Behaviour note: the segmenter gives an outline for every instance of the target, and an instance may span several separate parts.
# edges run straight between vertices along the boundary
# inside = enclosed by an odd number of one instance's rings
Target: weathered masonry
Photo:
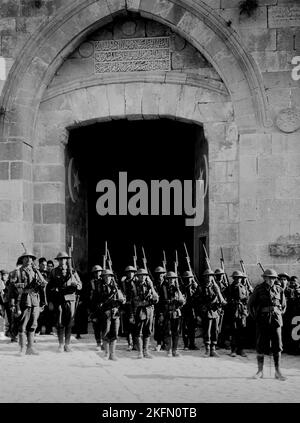
[[[256,262],[293,274],[299,273],[300,239],[300,131],[300,83],[291,78],[292,58],[300,54],[300,8],[297,1],[262,0],[252,16],[240,15],[238,0],[42,0],[41,2],[13,1],[0,2],[0,32],[1,36],[0,81],[2,90],[0,115],[0,267],[13,267],[24,243],[38,255],[53,258],[58,251],[66,248],[70,235],[74,236],[75,257],[83,271],[101,252],[102,245],[96,242],[109,235],[108,228],[128,240],[132,234],[137,239],[146,221],[131,220],[126,232],[123,220],[105,223],[95,217],[95,188],[98,178],[109,178],[120,170],[127,170],[133,178],[204,178],[208,187],[205,203],[205,218],[203,224],[186,233],[176,220],[151,222],[167,238],[178,231],[179,240],[188,237],[197,271],[201,269],[201,242],[206,242],[214,266],[218,265],[221,245],[230,271],[243,259],[251,276],[257,281],[260,272]],[[144,164],[140,167],[131,159],[136,151]],[[159,168],[156,151],[165,162],[174,164]],[[151,231],[146,232],[150,250],[154,247]],[[168,167],[168,175],[162,173]]]

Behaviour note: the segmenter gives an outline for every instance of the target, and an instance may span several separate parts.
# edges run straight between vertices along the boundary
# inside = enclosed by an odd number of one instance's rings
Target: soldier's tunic
[[[100,275],[100,278],[98,279],[95,278],[91,279],[89,289],[90,287],[89,300],[89,306],[90,316],[92,323],[93,327],[94,335],[97,345],[101,345],[101,329],[100,314],[98,308],[97,309],[99,299],[99,295],[101,287],[102,283],[103,285],[103,280]]]
[[[40,299],[40,295],[47,283],[45,280],[40,280],[37,274],[30,265],[26,267],[22,266],[20,268],[15,270],[10,276],[9,293],[9,301],[11,307],[15,308],[16,315],[18,315],[17,319],[18,331],[21,334],[25,334],[25,332],[34,332],[37,327],[37,322],[39,315]]]
[[[38,333],[43,329],[41,328],[45,325],[46,329],[46,333],[49,327],[48,318],[48,313],[47,304],[48,304],[47,300],[47,296],[46,292],[47,286],[45,288],[40,291],[40,308],[44,307],[44,309],[40,312],[38,320],[38,324],[36,330]],[[49,273],[46,271],[40,271],[41,274],[47,283],[48,286],[49,277]]]
[[[159,301],[164,312],[164,341],[167,351],[171,350],[176,351],[178,346],[178,342],[181,329],[182,317],[182,313],[181,311],[182,307],[185,303],[185,299],[182,294],[180,290],[178,290],[175,284],[170,284],[166,282],[163,286],[160,297]]]
[[[283,323],[282,315],[286,309],[286,300],[282,288],[274,284],[271,288],[266,282],[257,285],[250,297],[248,303],[249,314],[256,320],[256,349],[258,354],[268,354],[270,349],[270,341],[273,355],[282,351],[282,339],[281,330]]]
[[[239,352],[244,348],[245,336],[245,332],[247,321],[248,311],[248,307],[247,307],[250,294],[247,284],[242,281],[234,281],[230,286],[229,291],[228,306],[228,310],[230,318],[231,324],[231,350]]]
[[[189,279],[188,283],[182,287],[182,288],[186,301],[182,308],[182,336],[185,348],[195,348],[195,333],[197,321],[197,302],[199,299],[199,293],[200,293],[198,285],[194,279]]]
[[[77,272],[72,272],[66,267],[62,267],[58,266],[52,270],[51,275],[50,273],[48,288],[51,294],[51,298],[53,302],[56,319],[57,331],[58,331],[59,343],[62,345],[64,333],[66,337],[66,344],[70,341],[72,327],[74,324],[74,320],[76,300],[76,292],[82,289],[82,284]]]
[[[299,340],[295,341],[292,336],[292,332],[295,326],[295,316],[300,316],[300,284],[296,282],[297,283],[290,282],[289,286],[286,288],[285,293],[287,305],[285,314],[283,316],[283,330],[282,328],[283,336],[283,346],[285,351],[291,353],[299,353],[299,348],[300,344]]]
[[[200,314],[202,319],[203,329],[203,338],[206,345],[217,345],[220,313],[222,301],[222,296],[219,288],[217,284],[211,279],[208,283],[204,283],[201,288],[200,299],[199,297],[200,305]]]
[[[120,314],[119,310],[120,306],[125,300],[124,296],[120,289],[119,290],[114,282],[110,281],[110,283],[103,282],[98,284],[97,287],[98,288],[94,293],[94,302],[96,306],[95,310],[95,314],[100,322],[101,333],[102,339],[106,342],[111,343],[117,340],[118,333],[120,324]]]
[[[123,326],[123,330],[126,335],[128,344],[133,347],[134,343],[135,331],[135,327],[133,323],[130,318],[131,316],[131,297],[132,283],[135,279],[135,277],[131,278],[124,276],[121,280],[120,284],[122,291],[125,295],[126,301],[121,307],[122,320]]]
[[[154,334],[154,338],[158,345],[160,345],[164,347],[164,308],[161,301],[157,301],[159,302],[154,306],[154,320],[155,318],[154,327],[155,325]],[[163,290],[166,283],[164,279],[163,281],[156,281],[154,287],[160,299],[163,294]]]
[[[154,310],[154,306],[158,301],[158,296],[156,292],[157,291],[153,292],[151,284],[147,281],[143,282],[139,282],[138,280],[134,280],[131,284],[130,302],[131,306],[131,320],[134,321],[135,329],[135,336],[138,338],[144,337],[145,338],[149,338],[151,334],[153,325]]]

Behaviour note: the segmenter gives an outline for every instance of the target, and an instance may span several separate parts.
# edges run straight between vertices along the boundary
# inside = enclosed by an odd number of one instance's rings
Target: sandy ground
[[[115,362],[103,360],[103,352],[97,354],[92,333],[79,340],[72,339],[72,353],[57,353],[57,337],[42,335],[38,337],[36,347],[41,355],[18,357],[18,344],[0,340],[1,378],[0,403],[62,403],[66,402],[75,403],[104,403],[129,402],[142,403],[149,402],[154,403],[173,402],[208,403],[223,402],[228,403],[261,402],[274,403],[299,402],[300,394],[300,356],[290,356],[283,354],[282,372],[289,378],[283,382],[274,379],[274,368],[270,364],[270,358],[266,356],[265,371],[265,379],[255,380],[250,378],[256,371],[255,351],[250,351],[247,358],[238,357],[230,358],[227,350],[219,350],[220,358],[203,358],[203,348],[199,351],[181,351],[182,358],[167,358],[164,352],[153,352],[154,360],[136,360],[137,352],[126,352],[126,340],[120,337],[117,351],[119,359]]]

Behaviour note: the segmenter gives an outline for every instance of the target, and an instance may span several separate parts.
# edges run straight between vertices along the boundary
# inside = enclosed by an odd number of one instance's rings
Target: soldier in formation
[[[72,328],[74,324],[74,320],[76,304],[76,292],[82,289],[82,283],[76,271],[72,267],[70,263],[71,257],[65,252],[59,252],[56,257],[59,265],[53,269],[49,277],[49,284],[48,288],[51,294],[56,318],[58,341],[59,345],[58,348],[58,352],[71,352],[70,342],[71,338]]]
[[[99,294],[103,280],[101,275],[103,270],[100,265],[94,265],[91,271],[92,275],[92,279],[90,280],[89,293],[89,307],[90,319],[92,323],[94,335],[96,343],[96,351],[101,351],[103,344],[102,336],[101,332],[100,311],[98,307],[98,300]]]
[[[135,276],[137,269],[133,266],[127,266],[125,269],[125,276],[122,277],[121,282],[121,287],[122,291],[125,295],[126,301],[122,306],[122,314],[123,330],[126,335],[128,346],[128,351],[136,349],[135,334],[135,328],[131,318],[131,302],[130,302],[132,283],[134,282]]]
[[[33,262],[36,258],[31,252],[24,252],[21,257],[22,265],[12,272],[10,277],[9,294],[8,294],[11,311],[13,315],[14,322],[18,328],[20,352],[20,355],[36,355],[39,353],[33,348],[34,339],[34,335],[37,325],[40,310],[40,306],[45,304],[40,302],[41,292],[43,292],[47,282],[35,266]],[[27,339],[27,348],[25,349]]]
[[[185,303],[185,299],[179,287],[178,276],[175,272],[169,271],[166,275],[166,282],[163,286],[159,300],[159,302],[163,311],[164,333],[164,341],[168,358],[169,357],[179,357],[180,355],[178,351],[178,343],[180,334],[182,318],[182,313],[181,311],[182,307]]]
[[[136,273],[136,278],[131,282],[130,299],[131,308],[130,317],[130,321],[135,327],[135,333],[138,356],[139,359],[146,358],[150,359],[153,358],[149,351],[150,338],[153,328],[154,310],[154,306],[158,301],[158,295],[149,276],[147,269],[140,268]]]
[[[274,269],[266,269],[263,274],[263,283],[257,285],[249,299],[248,305],[250,314],[256,322],[256,345],[258,370],[254,377],[259,378],[263,378],[264,355],[269,353],[271,347],[273,355],[275,368],[275,378],[282,380],[287,379],[281,374],[280,364],[282,345],[281,329],[283,324],[282,316],[285,312],[286,308],[286,300],[284,294],[283,288],[275,284],[275,280],[279,277]]]
[[[219,322],[222,306],[226,304],[226,302],[222,295],[220,290],[214,278],[214,272],[208,269],[203,274],[204,279],[201,287],[200,302],[200,310],[203,327],[203,337],[205,345],[205,356],[217,357],[219,356],[216,351],[216,347],[218,340],[219,326]]]
[[[185,298],[185,304],[183,304],[182,309],[183,318],[182,319],[182,335],[184,346],[184,350],[195,350],[199,349],[195,343],[195,335],[197,323],[197,303],[199,299],[199,287],[196,281],[192,271],[189,270],[184,272],[182,276],[183,282],[182,290]]]
[[[230,321],[232,326],[231,339],[231,356],[235,357],[237,353],[243,357],[248,357],[244,350],[245,338],[245,331],[247,322],[248,312],[248,307],[247,307],[250,294],[248,286],[245,282],[246,276],[241,271],[237,270],[233,272],[232,277],[233,281],[229,289],[229,309]]]
[[[164,309],[160,300],[155,306],[154,316],[155,320],[154,327],[154,339],[157,344],[155,350],[159,352],[160,351],[165,349],[164,338]],[[167,271],[166,271],[165,267],[159,266],[154,269],[155,278],[154,283],[155,289],[160,299],[162,296],[163,291],[165,284],[165,279]]]

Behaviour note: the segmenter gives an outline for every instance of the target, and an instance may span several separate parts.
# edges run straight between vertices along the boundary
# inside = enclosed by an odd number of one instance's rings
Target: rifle
[[[143,246],[142,247],[142,251],[143,255],[142,262],[143,260],[144,269],[148,271],[149,277],[150,275],[151,280],[153,280],[153,277],[150,270],[147,265],[147,261],[145,253]]]
[[[103,270],[106,270],[107,252],[107,241],[105,241],[105,249],[103,257]]]
[[[31,266],[32,266],[33,271],[35,272],[38,277],[38,284],[39,286],[44,288],[45,287],[47,283],[42,275],[36,265],[32,262]],[[26,254],[27,250],[23,242],[21,244],[23,247]]]
[[[163,261],[162,261],[164,269],[168,268],[167,267],[167,263],[165,251],[163,249]]]
[[[137,269],[137,258],[136,247],[134,243],[134,253],[133,258],[134,268]]]
[[[71,235],[70,245],[69,245],[68,249],[68,253],[69,259],[67,261],[68,267],[71,277],[71,281],[73,281],[73,276],[75,272],[74,264],[73,259],[73,235]]]
[[[224,259],[222,247],[220,247],[221,252],[221,256],[220,260],[222,271],[224,272],[225,280],[227,287],[229,286],[229,282],[228,277],[225,271],[225,268]]]
[[[199,285],[199,281],[191,266],[190,261],[190,257],[185,243],[184,242],[184,247],[186,255],[186,259],[188,266],[189,271],[193,274],[194,279],[197,284]]]
[[[253,289],[252,284],[251,284],[249,279],[246,273],[246,271],[243,260],[241,258],[240,263],[241,269],[245,276],[246,276],[245,280],[248,287],[249,292],[252,293],[253,291]]]
[[[259,265],[261,269],[263,272],[264,274],[265,271],[261,263],[260,262],[256,264]]]
[[[213,273],[210,263],[209,257],[208,256],[207,251],[204,244],[202,244],[205,255],[205,259],[207,267],[207,269]]]
[[[110,255],[108,247],[107,250],[107,261],[109,266],[109,270],[113,273],[113,282],[116,289],[117,289],[117,285],[118,281],[116,273],[113,270],[111,257]]]

